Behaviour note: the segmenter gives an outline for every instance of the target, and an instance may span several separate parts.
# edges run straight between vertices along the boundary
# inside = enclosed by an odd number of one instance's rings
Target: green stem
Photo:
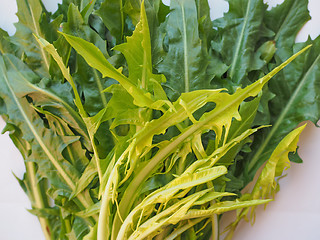
[[[217,214],[213,214],[211,217],[212,229],[212,240],[219,240],[219,230],[218,219]],[[214,186],[212,182],[208,182],[207,184],[208,188],[214,188]],[[215,200],[213,200],[210,202],[210,206],[214,205],[216,203]]]
[[[42,209],[46,207],[46,205],[43,198],[42,192],[40,187],[39,182],[36,178],[36,170],[35,163],[33,162],[27,161],[26,164],[26,172],[31,184],[31,194],[33,198],[34,202],[33,208],[34,207],[38,209]],[[50,240],[51,238],[51,227],[49,222],[47,218],[38,217],[40,224],[46,240]]]
[[[72,229],[71,224],[71,222],[69,218],[67,218],[63,221],[65,222],[66,233],[71,233]]]
[[[219,240],[219,224],[217,214],[213,214],[211,218],[212,224],[212,240]]]

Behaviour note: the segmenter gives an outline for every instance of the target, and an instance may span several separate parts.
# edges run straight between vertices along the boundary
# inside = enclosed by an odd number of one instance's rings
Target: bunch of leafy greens
[[[40,0],[17,0],[19,21],[16,25],[16,32],[12,37],[1,29],[0,52],[0,112],[7,124],[3,132],[9,131],[11,138],[25,159],[26,172],[20,183],[32,203],[31,213],[38,217],[46,239],[136,239],[217,239],[219,218],[224,212],[238,209],[237,219],[230,225],[227,239],[231,238],[235,228],[241,219],[253,214],[256,205],[268,203],[278,188],[277,179],[290,165],[289,161],[301,161],[295,152],[299,135],[304,127],[296,128],[299,123],[308,119],[315,123],[319,120],[320,62],[320,38],[295,44],[295,35],[308,19],[307,0],[288,0],[269,11],[262,0],[229,0],[229,10],[223,17],[211,22],[208,2],[204,0],[171,0],[169,8],[159,0],[63,0],[54,14],[47,11]],[[251,192],[241,195],[241,190],[250,182],[264,163],[263,169]]]

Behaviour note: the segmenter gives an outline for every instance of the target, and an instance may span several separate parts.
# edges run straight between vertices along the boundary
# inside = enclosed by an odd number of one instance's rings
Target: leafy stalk
[[[33,207],[36,208],[41,209],[46,207],[42,194],[42,190],[39,185],[38,181],[36,178],[36,167],[35,163],[29,162],[26,165],[26,171],[27,171],[30,182],[31,187],[30,192],[32,192],[33,197],[34,201],[35,202]],[[47,240],[51,239],[51,227],[49,222],[48,219],[39,217],[39,221],[44,235]]]
[[[189,137],[204,128],[208,127],[208,122],[223,122],[222,126],[213,124],[210,128],[214,129],[219,139],[221,136],[223,125],[227,130],[229,127],[229,117],[237,117],[239,104],[246,98],[256,96],[261,90],[264,84],[268,82],[274,75],[300,54],[310,48],[309,46],[290,58],[267,75],[244,89],[238,89],[234,95],[230,95],[225,93],[216,93],[216,95],[210,100],[216,103],[216,107],[213,111],[206,114],[202,117],[202,121],[197,122],[188,128],[175,139],[160,150],[157,153],[153,158],[151,158],[147,165],[134,175],[136,176],[131,181],[125,192],[119,205],[119,213],[123,219],[128,213],[133,203],[132,199],[136,199],[141,184],[147,180],[161,161],[165,158],[184,141]],[[105,193],[102,199],[102,205],[101,207],[102,211],[99,220],[98,235],[98,239],[104,239],[104,237],[109,235],[105,226],[108,226],[107,219],[107,215],[110,211],[106,210],[110,204],[109,202],[111,199],[110,194],[112,191],[112,180],[109,180],[110,184],[106,185]],[[120,218],[118,215],[112,224],[116,229],[112,231],[115,237],[120,227]],[[110,179],[115,177],[117,166],[113,172]],[[116,166],[122,162],[120,159]]]
[[[47,11],[40,0],[17,0],[19,21],[15,35],[11,37],[0,29],[0,112],[7,124],[5,131],[10,131],[11,138],[22,154],[26,164],[26,175],[19,182],[29,197],[32,204],[31,213],[37,216],[47,239],[121,240],[132,239],[199,239],[218,238],[219,215],[227,211],[237,210],[237,218],[230,227],[227,239],[231,237],[238,223],[250,213],[252,217],[257,205],[267,204],[279,187],[277,180],[289,165],[288,152],[295,152],[299,135],[304,127],[293,130],[302,120],[310,120],[316,123],[320,117],[318,96],[319,92],[320,37],[303,43],[294,44],[295,36],[302,25],[308,20],[307,1],[288,0],[271,10],[260,0],[229,0],[229,10],[223,17],[211,22],[208,0],[171,0],[170,7],[164,5],[161,0],[152,1],[128,0],[64,0],[54,15]],[[253,178],[262,163],[266,163],[251,194],[243,194],[242,190]],[[289,156],[296,161],[300,161],[297,154]]]

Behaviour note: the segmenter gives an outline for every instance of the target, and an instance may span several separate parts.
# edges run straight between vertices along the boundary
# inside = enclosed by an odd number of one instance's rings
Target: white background
[[[320,165],[319,161],[320,151],[320,130],[309,124],[303,133],[299,143],[300,147],[299,152],[304,161],[304,164],[292,164],[292,167],[287,171],[288,176],[281,181],[281,191],[276,195],[276,199],[267,206],[267,210],[263,212],[263,208],[258,209],[255,226],[251,227],[247,222],[242,222],[239,226],[235,234],[234,240],[280,240],[284,239],[297,240],[303,239],[314,240],[320,240],[320,233],[319,229],[320,223]],[[12,172],[21,178],[24,172],[23,160],[9,138],[7,134],[0,135],[0,167],[0,240],[40,240],[44,239],[39,225],[36,218],[25,210],[30,208],[30,204],[28,199],[13,176]],[[305,41],[309,33],[313,39],[320,34],[320,0],[310,0],[309,8],[312,19],[299,34],[297,41]],[[0,27],[8,31],[11,36],[16,31],[12,23],[17,22],[16,11],[16,4],[14,0],[0,0]],[[222,17],[223,11],[228,9],[227,3],[222,0],[209,0],[212,7],[212,18]],[[42,0],[49,10],[54,11],[61,0]],[[274,6],[282,0],[268,0],[269,6]],[[232,217],[230,213],[222,219],[225,224]],[[6,125],[0,118],[0,130]]]

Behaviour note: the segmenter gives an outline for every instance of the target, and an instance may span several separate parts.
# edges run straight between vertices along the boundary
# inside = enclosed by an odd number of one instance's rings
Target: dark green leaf
[[[247,172],[251,179],[254,173],[270,155],[276,146],[285,135],[296,127],[300,122],[309,120],[316,124],[320,117],[320,103],[318,99],[319,93],[320,78],[318,77],[320,73],[320,38],[318,37],[313,43],[313,47],[290,66],[277,76],[270,82],[269,89],[277,96],[272,99],[270,107],[272,119],[271,120],[272,128],[264,129],[257,135],[252,147],[253,151],[247,159]],[[311,42],[304,44],[298,44],[296,48],[300,49],[305,45]]]
[[[216,52],[220,53],[223,60],[230,67],[228,71],[228,76],[234,85],[242,85],[244,86],[250,83],[247,78],[248,72],[257,69],[259,69],[266,63],[255,56],[255,50],[259,41],[259,38],[265,35],[270,35],[271,33],[263,29],[263,17],[266,10],[266,6],[262,0],[229,0],[229,12],[225,14],[223,18],[214,21],[214,26],[219,29],[214,41],[213,47]]]
[[[125,21],[125,14],[123,10],[123,1],[121,0],[104,0],[100,7],[96,12],[102,19],[105,25],[111,33],[116,39],[117,43],[121,43],[123,41],[123,37]]]
[[[167,81],[164,85],[169,95],[168,95],[171,100],[176,100],[181,93],[199,89],[209,88],[209,82],[205,77],[205,72],[208,64],[206,55],[202,48],[199,34],[197,8],[195,2],[191,0],[184,1],[180,0],[172,0],[170,8],[171,10],[166,23],[166,33],[169,40],[169,49],[165,58],[157,66],[158,71],[166,76]]]

